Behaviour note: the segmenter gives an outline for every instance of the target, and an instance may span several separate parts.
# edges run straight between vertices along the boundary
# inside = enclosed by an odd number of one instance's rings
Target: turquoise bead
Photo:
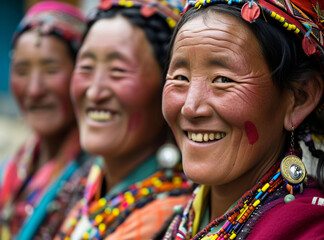
[[[174,206],[174,212],[178,214],[181,214],[183,211],[183,207],[181,205],[178,205]]]
[[[288,203],[295,200],[295,199],[294,195],[290,194],[286,195],[284,198],[284,202],[287,203]]]

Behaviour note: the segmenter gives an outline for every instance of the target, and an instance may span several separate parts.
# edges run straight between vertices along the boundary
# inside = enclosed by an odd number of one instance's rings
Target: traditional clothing
[[[211,204],[211,187],[203,185],[197,186],[190,200],[181,213],[174,217],[164,235],[163,240],[191,240],[256,239],[324,239],[324,193],[318,184],[310,177],[304,181],[306,172],[300,159],[294,155],[294,128],[292,125],[291,147],[287,156],[277,161],[265,175],[255,183],[253,187],[249,189],[221,216],[211,221],[209,217]],[[202,17],[204,24],[209,27],[207,23],[213,21],[212,15],[203,16],[210,5],[222,5],[222,7],[209,9],[221,14],[214,16],[221,23],[221,18],[226,14],[236,16],[241,13],[241,18],[252,25],[256,22],[251,29],[261,32],[266,37],[265,32],[260,31],[260,26],[267,27],[256,21],[261,17],[268,25],[272,24],[292,37],[296,36],[301,39],[299,47],[308,57],[318,61],[313,63],[323,67],[324,46],[323,41],[323,1],[309,0],[305,1],[291,0],[282,1],[272,0],[202,0],[192,1],[188,0],[185,11],[192,7],[205,10],[200,16],[196,13],[202,10],[190,11],[183,19],[179,26],[185,26],[183,31],[179,30],[177,37],[184,42],[185,37],[179,37],[187,31],[189,37],[195,36],[188,30],[192,19]],[[300,125],[306,129],[299,130],[302,136],[295,137],[307,143],[313,143],[311,132],[308,128],[313,123],[308,119]],[[323,161],[323,152],[316,150],[313,145],[307,144],[312,150],[313,155]],[[317,115],[311,117],[321,117],[323,108],[319,106],[313,113]],[[233,21],[225,20],[226,25],[232,25],[244,26]],[[178,54],[176,59],[188,60],[175,50],[173,54]],[[178,49],[186,47],[178,43],[171,46]],[[223,31],[225,36],[230,28],[214,31],[218,33]],[[316,133],[323,131],[323,124],[319,128],[312,131]],[[217,34],[214,40],[221,42],[229,38],[219,39]],[[192,32],[204,32],[199,28],[195,28]],[[231,5],[235,5],[235,10],[231,11]],[[208,31],[212,32],[214,28],[210,27]],[[283,67],[276,65],[276,70]],[[275,33],[269,30],[268,35]],[[323,73],[316,69],[315,73]],[[189,77],[188,82],[194,82]],[[174,71],[178,74],[176,66]],[[286,165],[288,157],[290,162]],[[294,158],[299,159],[293,163]],[[297,52],[296,48],[291,52]],[[215,59],[219,60],[215,53]],[[261,158],[259,163],[265,160]],[[243,143],[239,146],[244,148]],[[323,180],[320,175],[319,181]],[[309,78],[308,82],[314,80]],[[235,80],[229,82],[234,84]],[[211,46],[211,51],[215,50]],[[224,27],[220,24],[220,28]]]
[[[174,206],[181,205],[187,201],[189,196],[184,194],[190,192],[191,183],[185,177],[181,170],[174,169],[174,171],[158,169],[156,157],[153,156],[135,169],[125,178],[106,194],[103,191],[102,186],[104,182],[103,175],[102,163],[98,162],[93,166],[88,177],[87,183],[83,198],[71,212],[65,221],[59,233],[55,239],[66,239],[66,237],[73,239],[104,239],[109,240],[116,239],[148,239],[160,228],[162,224],[174,211]]]
[[[71,194],[76,197],[80,196],[79,191],[83,193],[82,180],[88,174],[90,161],[89,156],[81,150],[78,131],[75,124],[68,129],[59,129],[66,132],[65,138],[58,139],[60,146],[59,150],[53,154],[52,158],[45,162],[40,161],[44,139],[36,133],[28,139],[15,155],[6,159],[0,167],[0,240],[19,239],[52,239],[62,222],[69,208],[69,204],[73,204],[79,199],[71,199]],[[82,13],[75,7],[71,5],[54,1],[43,1],[33,6],[26,14],[18,26],[13,37],[13,51],[18,38],[27,31],[37,31],[40,42],[43,35],[55,35],[67,45],[73,62],[75,58],[75,54],[79,47],[85,26],[85,19]],[[65,113],[73,116],[73,112]],[[67,78],[68,84],[71,79]]]
[[[77,192],[84,190],[76,188],[87,174],[88,170],[85,166],[91,162],[87,163],[89,156],[80,150],[78,131],[74,130],[65,140],[61,151],[52,159],[38,169],[38,159],[41,142],[39,137],[33,136],[21,147],[16,155],[7,159],[2,165],[0,170],[2,174],[0,181],[0,192],[1,240],[10,239],[14,236],[18,239],[29,239],[33,237],[36,239],[35,232],[41,239],[50,238],[55,233],[62,222],[68,209],[68,205],[73,202],[69,195],[77,196]],[[50,221],[43,221],[47,219]]]

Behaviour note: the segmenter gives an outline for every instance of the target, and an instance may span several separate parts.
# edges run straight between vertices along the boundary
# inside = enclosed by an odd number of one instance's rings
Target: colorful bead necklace
[[[242,229],[244,225],[256,208],[258,206],[273,192],[282,185],[283,181],[279,166],[280,163],[276,163],[270,170],[252,189],[245,193],[238,203],[233,209],[222,216],[214,220],[193,237],[192,240],[204,239],[205,240],[212,240],[235,239],[237,235]],[[191,199],[184,210],[182,214],[178,214],[173,220],[164,236],[163,240],[169,240],[173,239],[178,240],[190,239],[193,223],[194,216],[193,201],[200,187],[197,187],[194,192]],[[225,223],[221,229],[217,233],[208,235],[207,234],[220,224],[223,220]]]
[[[70,220],[68,230],[66,234],[60,233],[61,237],[67,237],[72,236],[77,233],[83,239],[102,239],[106,236],[115,231],[119,225],[123,223],[129,214],[133,212],[133,210],[141,208],[153,200],[160,198],[164,198],[168,196],[177,196],[188,192],[191,187],[191,183],[186,178],[182,171],[160,170],[146,179],[131,185],[125,190],[115,195],[111,196],[108,195],[95,201],[90,202],[89,197],[94,194],[95,185],[99,186],[97,181],[88,188],[86,186],[86,192],[92,193],[82,199],[82,204],[83,206],[77,217]]]

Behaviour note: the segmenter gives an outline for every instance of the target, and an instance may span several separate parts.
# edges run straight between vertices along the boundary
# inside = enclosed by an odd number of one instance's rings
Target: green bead
[[[295,200],[295,199],[294,195],[290,194],[286,195],[284,198],[284,202],[287,203],[288,203]]]
[[[183,207],[181,205],[178,205],[174,206],[174,212],[178,214],[181,214],[183,211]]]

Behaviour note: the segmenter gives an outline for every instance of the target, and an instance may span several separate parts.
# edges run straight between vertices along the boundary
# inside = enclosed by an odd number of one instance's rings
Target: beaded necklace
[[[96,178],[92,182],[92,186],[86,186],[86,192],[92,194],[85,194],[85,196],[82,200],[82,206],[77,217],[71,219],[68,223],[68,230],[60,233],[60,237],[69,237],[79,239],[102,239],[116,230],[118,226],[124,222],[130,213],[137,209],[141,208],[153,200],[170,196],[177,196],[189,192],[191,184],[186,178],[182,171],[160,170],[142,181],[137,182],[131,185],[126,189],[112,196],[107,195],[97,200],[90,202],[89,197],[95,193],[95,185],[98,185],[98,178],[93,176],[90,178]],[[97,176],[99,176],[98,165],[96,169]]]
[[[196,240],[200,239],[207,240],[212,240],[235,239],[238,234],[257,206],[258,206],[273,192],[282,185],[283,181],[279,167],[280,163],[276,163],[264,177],[250,190],[245,193],[238,203],[233,209],[222,216],[214,220],[193,237],[192,240]],[[192,234],[192,229],[194,216],[193,201],[200,187],[199,185],[195,190],[190,200],[184,210],[182,214],[178,214],[171,223],[164,236],[163,240],[169,240],[173,239],[178,240],[190,239]],[[221,229],[217,233],[206,235],[223,221],[225,221],[225,223]]]

